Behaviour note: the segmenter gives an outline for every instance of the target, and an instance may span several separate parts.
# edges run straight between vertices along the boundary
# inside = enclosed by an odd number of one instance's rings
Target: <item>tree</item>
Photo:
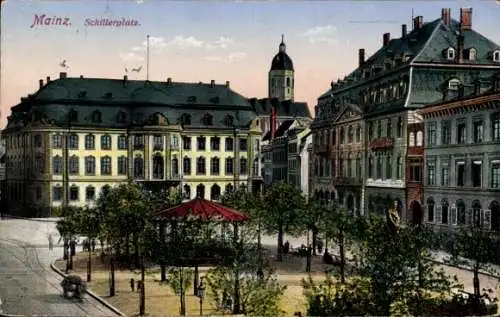
[[[168,284],[174,292],[180,296],[180,315],[185,317],[186,311],[186,301],[185,303],[186,290],[192,285],[194,272],[190,269],[186,269],[182,267],[173,267],[168,270]]]
[[[453,248],[451,253],[452,257],[447,261],[451,264],[458,265],[472,266],[474,291],[473,300],[473,309],[477,312],[480,306],[481,292],[479,276],[480,271],[486,271],[493,274],[497,273],[490,264],[495,256],[495,251],[494,247],[497,243],[497,238],[490,232],[476,225],[460,227],[454,237]]]
[[[283,237],[285,233],[295,234],[300,232],[303,227],[303,217],[305,209],[305,200],[300,190],[296,188],[290,183],[281,182],[266,190],[263,199],[263,205],[265,212],[262,217],[263,223],[263,228],[270,234],[278,234],[278,255],[277,260],[282,262],[283,244]]]

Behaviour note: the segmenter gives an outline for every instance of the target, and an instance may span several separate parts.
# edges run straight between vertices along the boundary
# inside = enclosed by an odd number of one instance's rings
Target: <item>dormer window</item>
[[[202,119],[202,124],[208,126],[214,125],[213,124],[213,116],[211,114],[207,113],[206,113]]]
[[[477,56],[477,52],[475,48],[470,48],[468,51],[468,60],[473,61],[475,61]]]
[[[182,120],[180,120],[183,125],[191,125],[191,115],[185,113],[183,114],[182,115],[180,119]]]
[[[120,123],[124,123],[126,120],[126,116],[125,112],[121,111],[120,111],[117,116],[117,121]]]
[[[79,92],[78,97],[81,98],[86,98],[87,94],[87,91],[83,90]]]
[[[101,112],[97,110],[93,112],[92,117],[92,122],[95,123],[100,123],[102,118],[101,117]]]
[[[492,58],[493,62],[495,62],[500,63],[500,50],[496,50],[492,52]]]
[[[455,58],[455,49],[450,47],[446,51],[446,58],[449,60],[454,60]]]
[[[234,119],[233,116],[229,115],[227,115],[224,120],[225,125],[229,127],[233,127],[234,123]]]
[[[461,83],[459,79],[452,79],[448,81],[448,90],[458,91],[459,87],[460,87]]]

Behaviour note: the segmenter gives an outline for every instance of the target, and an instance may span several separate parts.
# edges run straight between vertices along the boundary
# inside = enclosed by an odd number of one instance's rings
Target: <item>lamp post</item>
[[[204,276],[203,276],[201,277],[200,278],[200,283],[198,286],[198,291],[197,296],[199,299],[199,315],[202,316],[203,316],[203,302],[205,295],[205,289],[204,280]]]

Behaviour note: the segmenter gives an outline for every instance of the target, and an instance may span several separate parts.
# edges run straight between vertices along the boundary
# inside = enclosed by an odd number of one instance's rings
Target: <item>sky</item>
[[[368,57],[381,47],[383,33],[390,32],[393,39],[401,36],[401,24],[407,24],[410,31],[412,14],[423,16],[425,22],[440,18],[441,8],[451,8],[452,17],[458,20],[461,7],[473,7],[472,28],[500,44],[500,0],[450,1],[189,1],[133,0],[40,1],[2,0],[1,20],[1,56],[0,127],[4,127],[11,107],[19,103],[20,98],[37,91],[40,79],[59,77],[59,73],[64,71],[71,77],[123,78],[127,67],[129,79],[146,80],[146,60],[145,39],[150,36],[149,80],[164,81],[169,77],[174,81],[232,83],[231,88],[244,96],[264,98],[268,96],[267,79],[271,61],[284,34],[288,53],[294,62],[295,74],[295,101],[306,101],[313,110],[319,96],[328,90],[331,81],[345,76],[358,66],[358,48],[365,48]],[[129,26],[92,26],[95,19],[132,20]],[[60,17],[68,25],[33,25],[36,17],[40,18],[43,14],[47,18]],[[143,65],[140,72],[130,71]],[[65,67],[60,65],[66,59]]]

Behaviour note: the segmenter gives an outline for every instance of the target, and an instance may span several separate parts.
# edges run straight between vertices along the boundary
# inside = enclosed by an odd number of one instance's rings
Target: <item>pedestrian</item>
[[[130,280],[130,285],[132,293],[133,292],[135,291],[135,281],[132,277]]]
[[[94,240],[93,238],[91,244],[92,248],[92,252],[95,252],[96,242],[95,238]]]
[[[140,280],[138,280],[136,284],[137,284],[136,290],[138,291],[136,292],[140,292],[143,286],[143,282]]]
[[[51,234],[49,234],[48,238],[49,246],[49,250],[52,251],[53,249],[53,239]]]
[[[71,239],[70,244],[70,256],[75,256],[76,252],[76,248],[77,242],[75,239]]]
[[[311,264],[312,248],[310,244],[307,248],[306,261],[306,272],[311,272]]]

